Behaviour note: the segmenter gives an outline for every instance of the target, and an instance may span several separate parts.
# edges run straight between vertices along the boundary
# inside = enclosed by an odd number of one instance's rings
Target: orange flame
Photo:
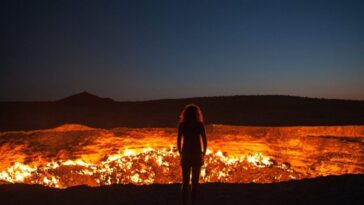
[[[120,128],[111,130],[95,129],[79,125],[66,125],[54,129],[23,132],[8,132],[0,133],[0,153],[2,157],[0,168],[0,183],[19,183],[40,184],[51,187],[62,188],[84,184],[91,186],[96,186],[114,184],[126,184],[179,183],[181,179],[179,163],[179,156],[173,144],[176,140],[175,129],[167,128],[140,129]],[[278,128],[264,127],[246,127],[213,125],[207,127],[209,146],[205,158],[205,163],[201,171],[200,182],[214,182],[237,183],[256,182],[267,183],[327,175],[331,174],[364,173],[364,160],[363,152],[364,126],[302,127],[282,127]]]

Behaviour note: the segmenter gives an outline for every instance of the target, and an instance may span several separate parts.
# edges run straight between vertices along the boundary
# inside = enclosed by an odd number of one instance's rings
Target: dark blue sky
[[[364,1],[306,0],[299,1],[257,0],[225,1],[122,1],[14,1],[0,1],[1,28],[0,33],[0,100],[56,100],[85,90],[103,97],[110,97],[116,100],[136,100],[206,96],[258,94],[282,94],[326,98],[364,99]]]

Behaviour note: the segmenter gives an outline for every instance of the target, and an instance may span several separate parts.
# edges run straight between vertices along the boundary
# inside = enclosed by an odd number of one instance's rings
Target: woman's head
[[[200,107],[194,104],[189,104],[185,106],[180,115],[180,122],[203,122],[203,116]]]

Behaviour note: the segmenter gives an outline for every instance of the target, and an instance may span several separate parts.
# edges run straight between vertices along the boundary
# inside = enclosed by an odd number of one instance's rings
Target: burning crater
[[[177,183],[181,181],[179,162],[179,156],[175,148],[176,140],[176,129],[168,128],[117,128],[109,130],[92,128],[80,125],[69,124],[52,129],[28,131],[6,132],[0,133],[0,183],[19,183],[40,184],[51,187],[62,188],[84,184],[91,186],[132,183],[137,184],[166,183]],[[328,175],[355,174],[364,174],[364,126],[323,126],[301,127],[256,127],[213,125],[206,126],[208,141],[208,149],[201,175],[200,182],[215,182],[236,183],[251,182],[268,183]]]

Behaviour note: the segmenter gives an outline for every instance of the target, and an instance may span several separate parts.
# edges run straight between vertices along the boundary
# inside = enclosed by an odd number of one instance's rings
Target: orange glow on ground
[[[91,186],[96,186],[114,184],[126,184],[177,183],[181,182],[179,162],[179,156],[176,151],[176,129],[168,128],[117,128],[109,130],[92,128],[80,125],[65,125],[54,129],[0,133],[0,183],[19,183],[40,184],[51,187],[62,188],[84,184]],[[321,176],[352,173],[357,174],[364,174],[364,126],[261,127],[228,126],[222,125],[210,125],[206,127],[208,140],[208,149],[201,175],[201,182],[245,183],[250,182],[268,183]]]

